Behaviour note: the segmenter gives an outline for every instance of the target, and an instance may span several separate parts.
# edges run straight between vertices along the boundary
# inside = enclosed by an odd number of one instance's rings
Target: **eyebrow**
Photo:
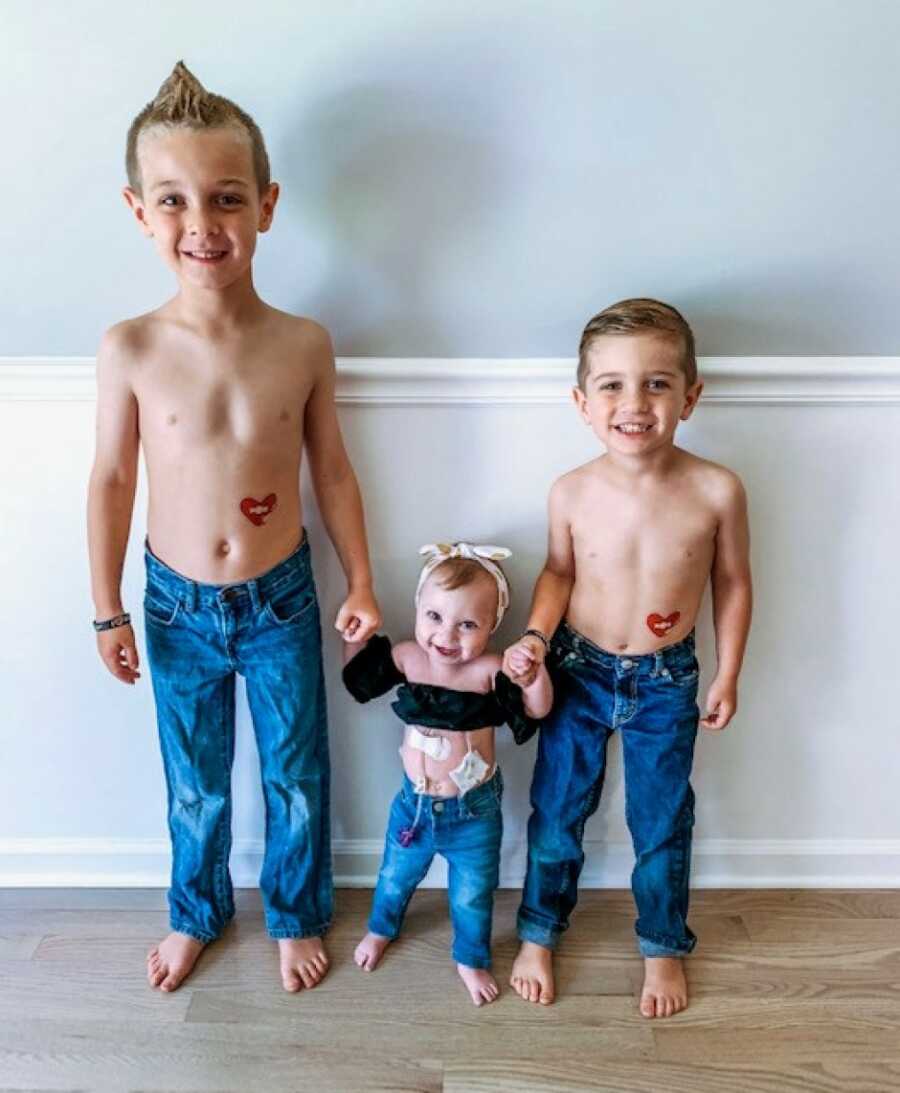
[[[226,178],[218,180],[214,185],[218,186],[234,185],[248,188],[249,184],[245,180],[238,178]],[[164,180],[154,183],[151,188],[151,191],[162,188],[178,186],[182,184],[177,180],[172,179],[170,180]]]
[[[621,378],[624,373],[608,372],[596,374],[589,378],[594,381],[598,381],[602,379],[617,378]],[[676,378],[678,373],[665,370],[652,370],[644,375],[655,376],[662,376],[672,378]]]

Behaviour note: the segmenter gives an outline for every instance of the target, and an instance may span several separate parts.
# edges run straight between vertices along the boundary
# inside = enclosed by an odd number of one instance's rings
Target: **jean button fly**
[[[621,667],[625,669],[630,669],[633,665],[633,660],[626,658],[621,661]]]
[[[435,813],[441,813],[444,809],[444,805],[442,801],[436,801],[434,804],[433,809]]]

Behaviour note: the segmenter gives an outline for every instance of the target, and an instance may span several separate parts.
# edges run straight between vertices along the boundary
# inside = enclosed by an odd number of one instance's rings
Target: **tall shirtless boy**
[[[737,683],[750,623],[751,589],[746,501],[738,476],[673,445],[677,425],[691,415],[701,393],[691,329],[676,309],[651,299],[632,299],[615,304],[590,320],[581,339],[575,403],[582,417],[605,447],[607,453],[558,479],[549,493],[549,555],[537,583],[526,635],[505,653],[506,673],[526,682],[548,652],[557,700],[542,728],[531,793],[533,811],[528,826],[528,869],[517,922],[521,947],[512,970],[511,985],[528,1001],[550,1004],[555,995],[552,955],[576,902],[585,820],[599,807],[609,735],[620,729],[623,750],[627,819],[637,857],[631,881],[638,912],[636,930],[646,969],[639,1010],[646,1017],[668,1017],[688,1005],[683,960],[697,942],[687,923],[689,872],[694,796],[689,780],[699,714],[693,628],[708,579],[712,585],[718,668],[707,696],[704,728],[719,731],[727,727],[737,707]]]
[[[146,639],[166,778],[173,863],[169,900],[171,933],[148,954],[147,973],[151,986],[171,992],[189,975],[204,946],[218,937],[235,911],[229,869],[235,673],[244,675],[259,753],[266,810],[266,849],[260,881],[268,931],[279,943],[282,983],[289,992],[316,986],[329,966],[323,938],[332,914],[329,814],[329,765],[319,615],[298,488],[304,444],[322,518],[348,579],[348,593],[334,623],[346,641],[365,641],[380,623],[371,581],[362,505],[356,479],[342,442],[334,404],[334,361],[328,334],[320,325],[268,307],[253,289],[252,262],[258,233],[269,230],[278,196],[259,128],[237,105],[207,92],[181,63],[128,131],[126,200],[141,227],[179,282],[176,296],[155,311],[112,327],[104,337],[98,357],[97,445],[88,501],[89,544],[99,654],[112,675],[130,685],[140,677],[134,634],[120,598],[120,583],[133,507],[139,447],[143,446],[150,486],[145,609]]]

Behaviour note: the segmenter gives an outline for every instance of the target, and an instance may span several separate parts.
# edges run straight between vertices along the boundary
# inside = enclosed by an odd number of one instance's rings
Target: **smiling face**
[[[468,662],[480,656],[487,646],[496,618],[498,593],[495,581],[488,573],[479,574],[469,584],[450,590],[440,584],[440,566],[431,575],[422,587],[416,611],[415,639],[434,664],[446,666]]]
[[[678,423],[690,416],[702,390],[702,383],[698,382],[689,387],[681,364],[682,348],[677,338],[655,333],[633,335],[606,335],[595,338],[588,352],[589,366],[583,391],[577,386],[573,392],[576,404],[582,417],[611,454],[645,455],[671,445]]]
[[[141,174],[141,193],[128,186],[123,193],[146,235],[152,238],[161,257],[184,285],[221,290],[249,274],[258,233],[270,227],[278,194],[278,184],[272,183],[260,194],[256,183],[250,140],[242,131],[231,127],[201,130],[186,127],[156,128],[142,132],[137,150]]]

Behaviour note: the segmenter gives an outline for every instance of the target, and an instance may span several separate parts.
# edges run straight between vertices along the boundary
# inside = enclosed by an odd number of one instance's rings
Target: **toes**
[[[293,968],[282,972],[282,980],[284,989],[288,992],[293,993],[300,992],[302,985],[299,976]]]
[[[548,988],[543,988],[540,993],[540,1003],[544,1005],[549,1005],[554,1002],[555,998],[553,991]]]
[[[648,1018],[652,1018],[656,1016],[655,999],[650,995],[645,995],[641,997],[640,1006],[640,1011],[643,1016]]]
[[[159,988],[166,992],[170,992],[176,990],[180,984],[181,980],[176,974],[170,972],[162,981]]]
[[[311,989],[317,985],[321,979],[321,975],[314,963],[311,962],[300,965],[299,971],[304,987]]]

